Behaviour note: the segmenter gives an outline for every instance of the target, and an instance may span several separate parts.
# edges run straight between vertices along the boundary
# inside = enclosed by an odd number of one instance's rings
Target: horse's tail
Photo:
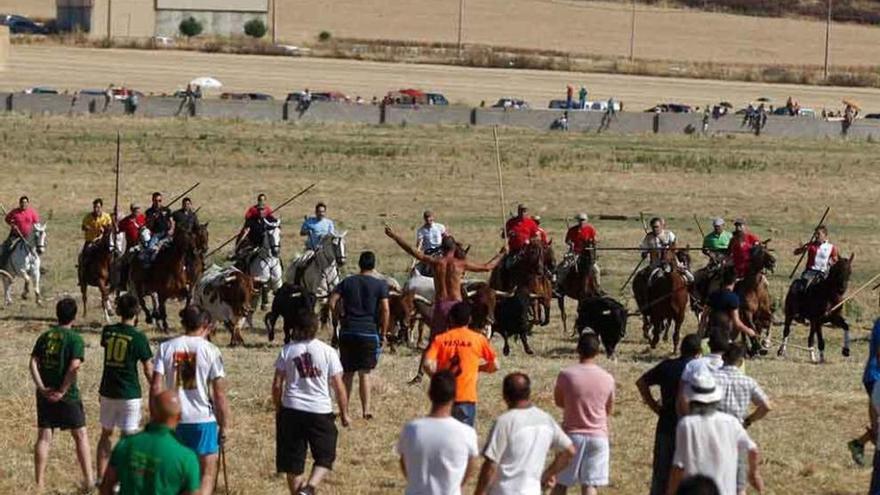
[[[14,280],[14,276],[6,270],[0,269],[0,277],[2,277],[8,281],[10,283]]]

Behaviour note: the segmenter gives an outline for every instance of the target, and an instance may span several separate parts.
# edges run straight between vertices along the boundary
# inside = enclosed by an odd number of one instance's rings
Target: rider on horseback
[[[172,240],[175,227],[175,223],[169,208],[162,205],[163,197],[159,191],[152,194],[152,206],[146,210],[146,229],[144,229],[145,243],[145,247],[144,254],[146,262],[152,262],[162,247]]]
[[[193,207],[192,199],[186,196],[182,201],[182,207],[179,209],[173,212],[171,216],[176,227],[188,232],[192,233],[199,222],[197,214]]]
[[[504,236],[506,236],[508,243],[508,254],[503,258],[501,271],[502,278],[506,279],[507,275],[512,267],[517,263],[521,251],[530,243],[533,238],[540,236],[539,231],[540,227],[528,213],[528,207],[523,204],[519,204],[517,208],[517,215],[511,218],[506,222]]]
[[[11,228],[10,232],[7,238],[0,247],[0,267],[4,267],[7,263],[13,247],[17,242],[25,240],[30,234],[34,225],[40,222],[39,216],[35,209],[30,206],[28,196],[22,196],[19,200],[19,207],[9,211],[5,217],[5,221]]]
[[[334,221],[326,217],[327,206],[324,202],[318,202],[315,207],[315,215],[311,217],[305,217],[304,221],[301,227],[300,235],[306,237],[305,244],[305,251],[295,263],[299,266],[303,266],[310,260],[321,245],[323,238],[327,235],[336,233]]]
[[[569,228],[566,234],[565,241],[569,248],[569,253],[566,254],[558,270],[558,285],[563,285],[566,277],[572,269],[581,269],[579,263],[582,255],[585,251],[587,247],[595,247],[597,240],[597,234],[596,229],[592,225],[588,223],[588,215],[585,213],[580,213],[575,216],[577,224]],[[593,278],[596,286],[600,286],[599,281],[600,273],[598,265],[594,262],[591,269]]]
[[[674,250],[676,246],[676,236],[672,231],[665,228],[665,219],[658,217],[653,217],[650,222],[651,231],[647,233],[640,244],[641,256],[644,258],[648,257],[650,262],[647,270],[649,274],[649,282],[661,271],[668,273],[675,268],[680,268],[686,279],[689,283],[693,283],[693,276],[686,268],[677,266],[673,267],[670,263],[669,251]]]
[[[830,268],[839,260],[839,249],[829,241],[827,227],[824,225],[819,225],[816,230],[812,241],[794,250],[794,255],[800,255],[807,252],[807,264],[805,269],[793,287],[797,291],[801,293],[805,292],[815,283],[820,281],[826,277]]]
[[[741,218],[737,218],[734,222],[735,229],[728,248],[730,256],[733,261],[737,278],[740,279],[745,277],[749,270],[752,248],[757,245],[761,244],[760,238],[754,234],[748,229],[745,219]]]
[[[113,221],[110,215],[103,211],[103,202],[101,198],[97,198],[92,203],[92,211],[84,216],[81,225],[84,237],[84,243],[78,259],[78,269],[81,275],[84,264],[84,260],[89,256],[99,240],[103,237],[104,233],[113,226]]]
[[[724,219],[719,217],[714,219],[712,223],[713,231],[706,235],[703,240],[702,251],[710,260],[710,266],[718,266],[722,264],[728,252],[730,243],[732,238],[732,233],[724,229],[725,222]]]
[[[423,214],[424,224],[417,230],[416,237],[416,249],[423,254],[430,256],[442,256],[441,244],[444,238],[447,234],[447,230],[445,226],[435,221],[434,213],[430,210],[426,210]],[[423,263],[418,263],[417,269],[423,276],[432,276],[432,272],[430,272],[430,266]]]

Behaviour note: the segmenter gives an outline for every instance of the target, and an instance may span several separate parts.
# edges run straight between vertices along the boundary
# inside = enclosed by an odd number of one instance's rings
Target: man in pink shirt
[[[19,200],[19,207],[8,212],[5,217],[5,221],[11,228],[9,235],[0,248],[0,267],[5,267],[9,257],[11,247],[14,240],[20,237],[26,238],[30,235],[34,224],[39,223],[39,217],[37,213],[29,204],[29,198],[23,195]]]
[[[558,477],[557,484],[552,493],[556,495],[564,495],[569,487],[580,485],[582,494],[595,495],[598,487],[609,485],[610,452],[608,419],[612,415],[615,392],[615,382],[613,377],[594,362],[600,351],[600,342],[595,333],[583,333],[580,338],[577,347],[579,363],[565,368],[558,376],[554,392],[555,404],[563,410],[563,429],[574,443],[577,452],[571,463]]]

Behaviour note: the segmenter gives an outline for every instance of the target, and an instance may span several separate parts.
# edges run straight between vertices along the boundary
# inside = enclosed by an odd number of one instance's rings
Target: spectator
[[[31,353],[30,366],[31,377],[36,387],[38,437],[34,448],[36,492],[42,492],[45,486],[45,471],[55,428],[70,431],[76,446],[76,453],[83,477],[82,487],[89,491],[94,485],[88,436],[85,424],[85,415],[77,383],[77,377],[84,358],[84,343],[82,337],[72,328],[77,312],[76,302],[67,296],[56,304],[57,325],[40,335]]]
[[[686,393],[687,384],[691,382],[696,374],[701,371],[706,371],[712,374],[724,365],[723,359],[723,355],[729,347],[729,341],[726,333],[718,331],[709,330],[709,336],[708,343],[710,354],[692,360],[688,362],[681,376],[681,380],[679,390],[679,397],[677,408],[679,417],[685,416],[688,412],[688,402],[686,398]]]
[[[307,311],[297,315],[291,342],[283,347],[276,361],[272,392],[273,400],[276,410],[276,472],[286,473],[290,494],[313,493],[323,479],[332,469],[336,456],[338,434],[334,419],[331,390],[335,393],[340,413],[341,422],[344,427],[349,426],[348,409],[348,398],[342,379],[343,368],[335,349],[315,338],[318,326],[315,316]],[[304,478],[307,445],[315,461],[309,479]]]
[[[483,452],[484,460],[479,477],[475,495],[487,495],[490,491],[494,495],[527,493],[532,494],[542,493],[542,488],[552,488],[556,482],[556,475],[566,468],[576,453],[573,443],[550,415],[533,405],[530,400],[530,379],[525,373],[511,373],[503,379],[503,397],[508,407],[508,411],[499,416],[494,424]],[[547,455],[551,448],[558,451],[550,466],[544,468]]]
[[[208,312],[198,306],[189,305],[180,312],[181,322],[186,334],[161,343],[154,361],[154,371],[150,396],[155,397],[166,389],[177,391],[181,405],[181,419],[176,429],[176,437],[185,445],[195,451],[199,458],[201,481],[199,495],[212,495],[215,486],[218,464],[219,445],[224,441],[230,419],[230,412],[226,392],[225,372],[219,349],[206,339],[211,330],[212,320]]]
[[[194,452],[179,442],[173,433],[179,422],[181,415],[181,405],[177,394],[173,391],[164,391],[155,398],[152,414],[152,421],[143,432],[122,439],[114,449],[100,489],[101,495],[111,495],[118,493],[129,495],[177,494],[190,495],[197,494],[200,486],[199,462]]]
[[[750,327],[743,322],[739,315],[740,299],[734,289],[737,279],[736,272],[732,266],[726,266],[722,268],[720,289],[709,295],[703,312],[700,318],[700,327],[709,331],[710,335],[714,332],[719,332],[723,336],[734,335],[738,332],[757,339],[758,334]]]
[[[702,475],[695,475],[683,480],[678,489],[675,495],[720,495],[717,485],[712,479]]]
[[[556,495],[564,495],[569,487],[580,485],[582,494],[595,495],[599,486],[608,486],[610,465],[609,420],[612,413],[615,394],[615,382],[613,377],[594,362],[601,349],[599,337],[593,333],[582,333],[577,346],[579,363],[566,368],[558,375],[554,393],[555,404],[563,410],[563,428],[574,444],[576,451],[573,461],[559,476],[558,482],[552,493]]]
[[[360,254],[359,263],[360,273],[348,277],[337,285],[329,301],[330,311],[337,311],[337,303],[342,302],[342,325],[339,337],[339,353],[344,372],[343,377],[347,395],[351,394],[355,372],[359,378],[359,389],[363,418],[372,419],[371,410],[369,376],[372,370],[377,366],[380,349],[380,343],[385,341],[390,323],[389,290],[387,282],[375,275],[376,257],[372,251],[365,251]]]
[[[450,370],[443,370],[432,376],[428,394],[432,404],[429,416],[411,421],[403,428],[397,446],[397,450],[400,456],[400,464],[407,481],[406,495],[430,494],[435,495],[460,495],[462,489],[475,470],[478,457],[477,435],[474,429],[452,418],[453,406],[457,393],[456,378]]]
[[[676,428],[679,418],[676,409],[676,401],[682,374],[687,364],[700,356],[701,351],[699,335],[690,333],[681,341],[679,357],[663,361],[641,376],[636,383],[643,400],[658,417],[654,441],[651,495],[666,495],[669,475],[672,465],[672,457],[675,451],[675,442]],[[660,401],[655,400],[650,391],[651,386],[660,386]]]
[[[450,329],[434,337],[425,355],[425,370],[429,375],[439,370],[451,370],[456,378],[456,390],[455,401],[452,408],[452,416],[463,423],[473,427],[476,419],[477,389],[478,372],[494,373],[498,368],[496,355],[488,339],[479,332],[469,328],[471,313],[470,305],[465,302],[459,302],[451,308],[449,315]]]
[[[586,104],[588,92],[586,88],[582,85],[579,91],[579,109],[583,110],[584,109],[586,108]]]
[[[875,441],[874,432],[873,430],[878,420],[877,410],[874,404],[874,392],[875,386],[880,380],[880,319],[876,320],[872,329],[869,346],[868,356],[864,370],[862,380],[863,385],[869,397],[869,425],[864,434],[860,437],[849,442],[848,446],[854,462],[860,466],[864,466],[865,445],[870,441]]]
[[[759,493],[763,491],[763,482],[758,470],[759,454],[758,448],[735,417],[718,411],[718,406],[723,394],[711,372],[702,368],[686,385],[685,392],[691,413],[679,421],[676,434],[676,446],[670,478],[668,493],[675,493],[683,478],[700,474],[708,477],[715,481],[721,495],[736,495],[737,455],[739,451],[748,451],[749,473],[749,481]]]
[[[97,449],[98,476],[101,478],[108,465],[112,448],[112,437],[115,429],[119,429],[122,435],[133,435],[139,430],[142,412],[142,391],[138,375],[138,364],[140,364],[148,384],[153,374],[152,353],[147,336],[134,326],[139,309],[139,303],[134,295],[127,293],[116,298],[116,309],[121,321],[114,325],[105,326],[102,331],[101,345],[104,349],[104,365],[100,388],[100,419],[102,430]]]
[[[741,368],[745,357],[745,350],[740,344],[732,344],[724,355],[724,366],[714,373],[717,385],[721,390],[723,395],[718,410],[736,417],[747,430],[756,421],[764,417],[771,409],[769,399],[754,379],[745,375]],[[741,451],[738,459],[737,482],[737,492],[741,495],[745,495],[747,482],[746,477],[747,459]],[[754,404],[756,409],[752,414],[748,414],[749,404]]]

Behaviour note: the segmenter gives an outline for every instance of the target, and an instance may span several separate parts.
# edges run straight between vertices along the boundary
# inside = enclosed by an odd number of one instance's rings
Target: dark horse
[[[172,242],[157,253],[154,260],[147,266],[140,257],[135,257],[131,262],[129,279],[132,290],[138,298],[146,316],[146,323],[152,323],[154,319],[161,330],[168,332],[167,312],[165,304],[168,299],[190,300],[192,293],[191,289],[201,273],[200,267],[203,267],[202,253],[199,249],[196,232],[190,232],[179,228],[174,234]],[[152,312],[146,307],[145,296],[151,296],[154,308]]]
[[[508,255],[492,272],[490,278],[490,285],[493,289],[508,293],[513,292],[519,288],[525,288],[535,297],[531,305],[532,321],[543,326],[549,324],[551,298],[552,300],[552,283],[548,271],[553,261],[553,256],[551,246],[545,246],[540,242],[531,242],[515,255]],[[511,261],[510,256],[514,256]]]
[[[565,310],[565,298],[568,297],[580,301],[586,298],[596,296],[599,292],[599,288],[595,279],[593,267],[595,263],[595,250],[592,249],[594,245],[591,241],[580,254],[575,257],[565,276],[558,280],[555,291],[564,331],[567,335],[567,314]]]
[[[640,273],[633,282],[633,291],[637,293],[641,290],[644,295],[636,298],[641,301],[640,310],[646,324],[645,333],[647,339],[651,329],[650,344],[651,348],[656,348],[662,333],[664,340],[668,339],[668,333],[670,326],[674,325],[673,338],[673,351],[677,350],[679,341],[680,330],[686,314],[689,298],[688,283],[681,269],[689,269],[690,263],[690,257],[687,250],[677,250],[670,248],[665,253],[666,259],[659,269],[647,268]]]
[[[745,277],[736,284],[734,289],[740,299],[739,313],[743,323],[756,331],[762,341],[752,337],[750,354],[754,355],[760,350],[766,354],[766,344],[769,340],[770,329],[773,321],[772,304],[769,288],[765,273],[773,273],[776,261],[767,248],[768,240],[751,248],[748,271]]]
[[[78,284],[80,288],[83,302],[83,316],[87,316],[88,300],[87,294],[89,286],[98,288],[101,297],[102,309],[106,321],[109,322],[112,311],[110,299],[110,294],[113,289],[111,281],[111,271],[114,260],[117,257],[113,251],[115,248],[112,244],[113,233],[111,229],[106,229],[100,238],[94,242],[80,260],[81,265],[78,270]]]
[[[842,301],[847,290],[849,280],[852,272],[854,254],[847,258],[842,258],[830,268],[828,275],[823,279],[814,283],[804,291],[799,290],[800,280],[795,280],[790,287],[785,302],[785,316],[783,341],[778,350],[777,354],[781,357],[785,355],[792,321],[796,320],[802,323],[809,322],[810,330],[808,341],[812,360],[817,361],[813,348],[814,337],[818,339],[819,361],[824,362],[825,341],[822,331],[823,324],[827,323],[844,330],[844,345],[841,353],[846,357],[850,355],[849,342],[849,326],[842,314],[843,306],[838,307],[833,311],[828,311]]]

